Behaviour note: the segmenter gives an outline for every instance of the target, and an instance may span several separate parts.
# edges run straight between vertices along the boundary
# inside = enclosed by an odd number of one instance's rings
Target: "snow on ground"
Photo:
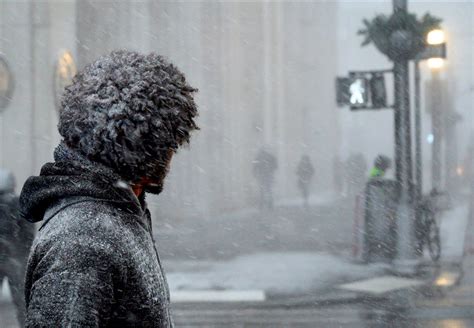
[[[340,197],[335,194],[332,190],[331,192],[320,193],[316,194],[310,194],[308,198],[308,202],[309,206],[320,206],[330,204],[338,200]],[[297,198],[277,200],[275,203],[275,206],[281,206],[285,207],[292,206],[303,206],[303,199],[300,197]]]
[[[459,259],[463,257],[465,231],[467,226],[468,220],[469,207],[466,203],[465,205],[455,207],[452,209],[443,213],[441,219],[440,225],[441,247],[442,251],[441,252],[443,261],[447,261]]]
[[[367,266],[354,264],[344,259],[322,253],[297,252],[279,253],[267,252],[236,257],[232,260],[223,262],[206,263],[206,265],[188,272],[176,271],[167,273],[168,282],[171,290],[196,290],[211,289],[220,290],[224,289],[237,290],[264,290],[268,292],[283,293],[287,294],[306,292],[332,286],[337,283],[371,277],[383,271],[383,265],[373,265]],[[170,268],[176,267],[177,263],[168,263]]]

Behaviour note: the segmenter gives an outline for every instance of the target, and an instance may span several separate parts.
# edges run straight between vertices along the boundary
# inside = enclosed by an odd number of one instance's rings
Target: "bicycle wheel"
[[[441,255],[441,247],[440,240],[439,227],[438,227],[434,218],[431,218],[428,222],[427,237],[428,247],[431,259],[436,262],[437,261],[438,261]]]

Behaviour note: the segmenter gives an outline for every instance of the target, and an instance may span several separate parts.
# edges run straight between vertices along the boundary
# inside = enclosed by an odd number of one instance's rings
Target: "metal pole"
[[[394,60],[395,100],[395,137],[396,145],[395,149],[396,175],[400,190],[400,198],[397,213],[397,233],[398,237],[397,248],[397,262],[399,271],[410,270],[410,272],[414,270],[411,260],[416,259],[414,244],[414,216],[412,184],[412,174],[411,135],[409,81],[409,62],[405,59],[401,58]],[[394,12],[403,11],[407,11],[407,0],[393,0]]]
[[[420,95],[420,71],[419,62],[417,59],[414,63],[415,93],[414,101],[415,111],[415,148],[416,146],[415,155],[416,183],[416,193],[417,199],[420,199],[423,191],[422,161],[421,123],[421,118]]]
[[[450,109],[450,120],[445,123],[445,162],[446,172],[445,189],[450,193],[456,192],[457,184],[457,172],[456,172],[458,164],[458,144],[456,132],[456,122],[454,117],[455,113],[453,109]]]
[[[458,158],[458,143],[456,130],[456,126],[458,123],[459,118],[452,103],[452,94],[447,90],[447,86],[443,84],[443,95],[442,118],[443,126],[442,126],[445,151],[444,152],[444,164],[445,168],[444,172],[445,178],[444,188],[451,194],[454,196],[457,188],[458,180],[457,176]]]
[[[439,72],[433,69],[432,76],[432,86],[431,90],[432,94],[430,96],[432,99],[432,131],[433,135],[432,152],[432,188],[439,190],[442,188],[441,182],[442,178],[442,158],[441,154],[442,140],[442,132],[441,109],[442,103],[441,88],[440,83]]]

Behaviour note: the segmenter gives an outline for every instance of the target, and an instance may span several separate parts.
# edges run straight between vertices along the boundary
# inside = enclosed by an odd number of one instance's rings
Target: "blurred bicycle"
[[[417,206],[417,211],[418,215],[416,232],[417,236],[417,250],[421,256],[422,253],[426,246],[433,261],[436,262],[440,259],[442,250],[440,236],[440,231],[438,223],[439,214],[450,207],[450,202],[446,193],[434,189],[428,194],[430,195],[423,196]]]

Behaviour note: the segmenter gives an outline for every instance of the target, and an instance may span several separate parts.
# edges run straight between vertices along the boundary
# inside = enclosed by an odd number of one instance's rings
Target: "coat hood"
[[[37,222],[42,220],[47,209],[61,200],[72,197],[87,197],[103,201],[117,202],[117,206],[123,207],[130,211],[140,213],[142,209],[140,202],[134,194],[129,184],[111,169],[100,164],[89,160],[74,150],[61,143],[54,152],[54,162],[45,164],[41,169],[40,175],[30,177],[24,185],[20,197],[20,212],[22,217],[31,222]]]

